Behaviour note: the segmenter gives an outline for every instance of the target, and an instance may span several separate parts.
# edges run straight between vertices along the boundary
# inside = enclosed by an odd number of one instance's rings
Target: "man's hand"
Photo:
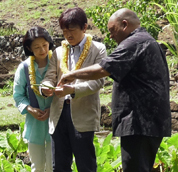
[[[45,96],[49,97],[53,95],[54,91],[54,89],[50,89],[46,87],[41,87],[41,91]]]
[[[60,80],[57,85],[58,86],[59,86],[73,82],[75,79],[76,78],[72,76],[71,73],[67,73],[69,74],[63,74]]]
[[[60,87],[56,87],[55,91],[55,95],[57,95],[59,97],[64,97],[66,95],[75,93],[75,89],[74,86],[70,85],[64,85]]]

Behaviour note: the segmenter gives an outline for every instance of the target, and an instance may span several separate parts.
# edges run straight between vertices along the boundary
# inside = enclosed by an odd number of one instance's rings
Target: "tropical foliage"
[[[109,17],[118,9],[123,8],[129,8],[137,13],[141,21],[141,25],[147,29],[152,36],[156,39],[158,38],[158,33],[163,29],[158,26],[157,21],[161,19],[166,19],[169,24],[165,27],[169,27],[172,29],[173,37],[173,44],[168,43],[161,40],[158,41],[165,44],[170,51],[173,55],[172,61],[168,57],[168,62],[169,66],[177,65],[178,49],[178,5],[177,0],[156,0],[152,1],[148,0],[138,0],[124,1],[124,2],[116,0],[109,0],[102,5],[91,8],[86,10],[88,17],[92,18],[95,24],[105,36],[104,42],[109,52],[116,46],[116,43],[110,39],[109,34],[107,28],[107,24]],[[22,137],[22,133],[24,128],[24,123],[21,123],[19,132],[15,132],[8,130],[5,136],[1,135],[0,138],[0,171],[5,172],[23,172],[31,171],[30,167],[23,162],[18,156],[18,154],[27,151],[27,143],[25,143]],[[100,139],[95,135],[94,142],[97,159],[98,172],[118,172],[122,170],[121,157],[120,146],[120,142],[119,138],[116,138],[114,144],[111,132],[101,143]],[[160,171],[169,172],[178,172],[178,146],[177,142],[178,138],[178,133],[173,135],[169,138],[164,138],[157,153],[154,168],[160,168]],[[9,81],[4,88],[0,90],[0,95],[12,95],[12,91],[13,85],[12,81]],[[4,33],[4,30],[0,30],[0,33],[5,34],[11,34],[17,31],[11,30],[7,30],[8,33]],[[74,159],[72,166],[73,172],[77,172],[76,164]],[[39,12],[32,18],[36,18],[40,16]],[[47,3],[47,0],[45,0],[42,2]],[[36,8],[32,6],[31,9]]]
[[[22,135],[22,133],[24,129],[24,123],[21,123],[19,132],[16,133],[11,131],[10,129],[7,131],[6,136],[0,136],[0,171],[3,172],[30,172],[31,170],[30,166],[26,165],[21,159],[17,157],[18,153],[26,152],[28,147],[27,145],[28,144],[24,142]]]
[[[123,3],[123,1],[111,0],[110,0],[106,2],[108,3],[102,4],[104,5],[94,7],[87,10],[86,11],[87,15],[93,19],[94,23],[100,30],[102,34],[105,34],[104,44],[105,43],[109,53],[112,51],[110,50],[116,46],[116,43],[112,40],[110,39],[110,35],[107,28],[107,24],[108,20],[113,13],[117,10],[122,8],[126,8],[130,9],[134,11],[138,14],[138,18],[139,17],[141,22],[141,26],[146,28],[151,35],[156,39],[157,39],[160,28],[157,23],[158,19],[158,15],[154,5],[151,2],[150,4],[150,0],[141,0],[127,1]]]
[[[170,51],[175,57],[178,57],[178,4],[177,0],[164,0],[164,5],[163,5],[156,3],[151,3],[156,5],[163,11],[163,15],[162,17],[168,20],[169,24],[166,26],[164,27],[170,27],[172,31],[173,35],[172,40],[173,40],[173,44],[172,45],[164,41],[160,40],[158,41],[164,44]]]

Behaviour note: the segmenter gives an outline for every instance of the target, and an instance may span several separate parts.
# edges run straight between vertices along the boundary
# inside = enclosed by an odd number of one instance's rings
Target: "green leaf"
[[[0,148],[6,149],[4,148],[6,148],[8,144],[6,140],[6,137],[4,136],[0,136]]]
[[[169,44],[164,41],[160,40],[157,40],[157,42],[164,44],[170,51],[173,55],[177,56],[177,53],[175,48],[173,48],[175,47]]]
[[[111,163],[112,168],[116,168],[120,166],[121,166],[122,162],[121,156],[119,156],[115,161]]]
[[[13,166],[10,162],[6,160],[2,160],[1,168],[2,172],[14,172]]]
[[[19,142],[17,138],[16,139],[17,134],[13,133],[12,134],[8,133],[7,132],[6,137],[7,141],[11,148],[15,151],[16,151],[18,146],[18,142]]]
[[[105,162],[107,163],[104,163],[104,170],[102,171],[109,172],[114,172],[114,171],[110,163],[109,162]]]
[[[177,133],[173,135],[172,135],[168,141],[167,140],[168,145],[174,145],[177,149],[178,147],[177,141],[178,139],[178,133]]]
[[[110,144],[112,137],[112,133],[109,133],[105,139],[104,138],[103,146],[106,146]]]
[[[109,144],[106,146],[102,147],[101,153],[100,156],[107,154],[108,154],[108,153],[110,150],[110,145]]]
[[[102,154],[101,156],[97,157],[97,163],[100,164],[104,164],[104,163],[107,159],[107,154]]]
[[[26,172],[31,172],[31,167],[25,164],[24,166],[26,170]]]

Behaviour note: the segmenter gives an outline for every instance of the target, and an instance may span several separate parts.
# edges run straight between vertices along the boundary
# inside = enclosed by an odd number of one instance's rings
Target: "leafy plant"
[[[110,172],[119,171],[121,168],[121,155],[120,144],[119,139],[115,145],[111,144],[112,134],[111,132],[104,140],[102,144],[98,142],[100,141],[98,139],[95,135],[94,142],[96,152],[97,160],[98,172]]]
[[[17,157],[17,154],[22,152],[26,152],[28,148],[27,142],[26,144],[24,141],[22,135],[24,128],[24,122],[20,124],[20,129],[18,133],[13,132],[10,130],[8,130],[6,136],[0,136],[0,171],[5,172],[29,172],[31,171],[31,167],[23,163],[23,161]]]
[[[162,172],[164,168],[164,172],[177,172],[178,170],[178,146],[177,142],[178,138],[178,133],[174,134],[171,137],[167,138],[163,138],[163,140],[161,144],[156,157],[156,161],[155,162],[161,166]]]
[[[177,68],[178,60],[177,56],[167,56],[167,61],[170,72],[171,70],[171,75],[173,75],[177,73]]]
[[[95,6],[97,7],[87,9],[86,12],[88,16],[89,17],[93,19],[94,23],[100,30],[102,34],[105,34],[104,44],[105,43],[109,53],[112,51],[110,50],[116,46],[116,43],[112,40],[110,39],[110,35],[107,28],[107,24],[110,17],[116,10],[123,8],[127,8],[132,10],[137,13],[138,17],[139,17],[141,22],[141,26],[146,28],[149,33],[155,38],[157,39],[160,29],[157,23],[155,22],[158,20],[156,10],[153,4],[151,4],[149,0],[138,0],[126,1],[126,2],[114,0],[109,0],[107,3],[100,6]]]
[[[14,94],[13,93],[13,80],[9,79],[8,81],[7,79],[5,86],[2,88],[4,89],[0,89],[0,95],[2,96],[6,96]]]
[[[121,169],[121,158],[120,143],[118,139],[116,144],[114,144],[111,142],[112,137],[112,133],[111,133],[107,135],[107,136],[102,143],[100,143],[98,138],[95,134],[94,139],[95,150],[97,159],[97,172],[119,172]],[[74,161],[72,166],[73,168],[73,172],[77,172],[77,170],[75,161]]]
[[[164,0],[164,5],[163,5],[156,3],[152,3],[158,6],[163,12],[164,13],[163,18],[167,19],[169,23],[168,25],[171,29],[173,33],[173,39],[172,37],[174,44],[175,45],[172,45],[168,43],[164,42],[166,41],[159,40],[159,42],[163,43],[170,51],[174,56],[178,57],[178,5],[177,0]]]

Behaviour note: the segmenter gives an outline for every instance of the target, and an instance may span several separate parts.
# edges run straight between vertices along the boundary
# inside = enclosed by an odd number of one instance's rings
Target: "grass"
[[[15,106],[15,103],[12,96],[7,96],[5,97],[0,97],[0,120],[1,118],[0,123],[0,128],[2,128],[2,127],[15,124],[19,124],[25,120],[25,115],[21,115],[18,110]]]
[[[0,35],[4,35],[8,36],[13,34],[17,34],[20,33],[18,34],[22,33],[20,32],[16,29],[12,28],[11,30],[10,28],[4,29],[0,28]]]
[[[110,102],[111,102],[112,97],[112,93],[106,94],[107,90],[110,90],[111,88],[111,86],[105,86],[104,88],[100,90],[100,102],[102,106],[103,104],[106,105]]]
[[[77,6],[78,6],[84,9],[88,8],[92,6],[99,5],[105,2],[105,0],[92,0],[88,1],[82,0],[65,0],[61,1],[57,0],[17,0],[19,1],[13,0],[3,0],[1,1],[0,2],[0,6],[1,18],[6,19],[7,19],[7,22],[14,22],[16,27],[20,30],[18,31],[23,33],[22,34],[31,27],[36,24],[35,21],[36,20],[38,21],[38,25],[45,27],[49,25],[50,25],[51,19],[54,18],[59,18],[60,15],[65,9],[70,8]],[[40,21],[40,17],[45,19],[45,21]]]

